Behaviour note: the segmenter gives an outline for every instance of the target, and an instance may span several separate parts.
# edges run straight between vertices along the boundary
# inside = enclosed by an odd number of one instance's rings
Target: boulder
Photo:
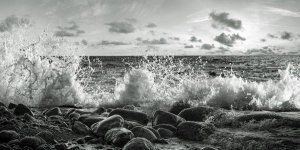
[[[154,133],[150,130],[146,128],[142,127],[136,127],[131,130],[135,137],[141,137],[145,138],[153,143],[158,139]]]
[[[76,109],[75,108],[72,108],[68,109],[65,115],[65,118],[69,118],[69,115],[74,112],[75,112]]]
[[[35,120],[32,116],[26,113],[25,113],[23,117],[23,120],[29,122],[31,122]]]
[[[125,120],[124,123],[124,125],[123,126],[128,129],[130,130],[135,127],[140,126],[144,126],[139,123],[133,121],[129,121]]]
[[[200,150],[219,150],[217,149],[212,147],[207,146],[205,147],[204,147]]]
[[[165,138],[165,139],[173,137],[174,133],[171,131],[167,129],[163,128],[160,128],[157,130],[159,134],[161,137],[161,138]]]
[[[205,139],[210,135],[213,133],[214,129],[213,125],[208,123],[203,123],[190,121],[186,121],[179,124],[177,128],[177,136],[180,138],[190,140],[201,141]]]
[[[53,108],[45,112],[45,115],[49,117],[49,116],[62,115],[62,113],[59,107],[54,107],[56,108]]]
[[[37,132],[36,136],[41,138],[45,141],[50,144],[55,144],[56,143],[55,140],[54,136],[51,132],[47,131],[42,131],[38,133]]]
[[[9,103],[8,108],[8,109],[12,109],[16,108],[17,105],[13,103]]]
[[[198,121],[200,122],[205,121],[206,117],[213,112],[214,112],[214,109],[210,107],[206,107],[200,106],[199,107],[187,108],[182,110],[178,115],[179,116],[183,118],[187,121]]]
[[[69,119],[74,120],[78,120],[80,116],[81,115],[75,112],[74,112],[69,115]]]
[[[101,107],[98,108],[92,113],[95,114],[101,115],[104,111],[105,113],[105,108]]]
[[[156,126],[154,125],[165,124],[169,124],[175,126],[176,126],[180,123],[186,120],[176,115],[169,112],[161,111],[163,110],[159,110],[155,112],[154,115],[153,125]]]
[[[77,119],[81,121],[79,122],[81,122],[89,127],[91,127],[92,124],[99,122],[107,118],[98,115],[94,116],[87,115],[89,116],[82,118]]]
[[[115,128],[108,130],[106,134],[105,135],[105,139],[109,145],[110,144],[111,144],[118,147],[122,147],[129,141],[134,137],[134,134],[129,130],[125,128],[121,127],[122,128]]]
[[[155,146],[148,140],[144,138],[138,137],[136,138],[134,138],[127,143],[123,148],[122,150],[156,150]]]
[[[177,101],[179,102],[175,102],[171,107],[169,111],[170,112],[177,115],[184,109],[192,107],[191,106],[191,105],[182,101]]]
[[[74,125],[72,127],[72,131],[76,133],[86,135],[90,133],[90,128],[84,124],[78,121],[75,121]]]
[[[66,144],[62,143],[57,143],[59,144],[55,144],[54,146],[56,150],[69,150]]]
[[[119,115],[115,115],[111,116],[99,122],[95,123],[91,126],[92,132],[96,135],[100,137],[103,137],[106,133],[109,130],[113,128],[122,127],[124,123],[124,119]]]
[[[238,116],[236,119],[237,122],[248,122],[252,120],[259,121],[265,120],[268,119],[283,119],[283,117],[278,115],[274,113],[272,113],[266,112],[268,113],[262,112],[264,113],[259,113],[249,114]]]
[[[127,105],[122,108],[124,109],[131,110],[135,110],[135,106],[133,105]]]
[[[147,125],[148,121],[148,116],[144,113],[131,110],[123,109],[116,109],[112,111],[111,111],[109,115],[109,116],[116,115],[116,114],[122,116],[125,120],[134,121],[135,121],[141,124],[146,125]]]
[[[149,130],[153,133],[154,133],[157,138],[160,139],[161,137],[157,130],[149,126],[147,126],[143,127]]]
[[[0,150],[13,150],[13,148],[12,148],[8,145],[0,144]]]
[[[5,143],[10,141],[13,140],[17,139],[19,138],[19,134],[15,131],[11,130],[3,130],[1,131],[0,132],[0,144],[1,142],[5,142]]]
[[[28,136],[24,137],[24,138],[20,140],[20,146],[23,147],[27,147],[25,146],[35,149],[39,147],[39,146],[46,143],[44,140],[38,137],[32,136]]]
[[[4,103],[0,102],[0,106],[2,106],[6,107],[6,105]]]
[[[10,112],[9,112],[5,106],[0,106],[0,115],[1,117],[4,116],[7,118],[12,118],[15,116]]]
[[[157,129],[162,128],[167,129],[175,133],[177,130],[177,128],[172,125],[166,124],[160,124],[153,127],[153,128],[157,130]]]
[[[31,110],[26,106],[22,104],[18,104],[15,109],[14,112],[15,115],[24,115],[26,113],[32,116],[33,116],[33,114]]]

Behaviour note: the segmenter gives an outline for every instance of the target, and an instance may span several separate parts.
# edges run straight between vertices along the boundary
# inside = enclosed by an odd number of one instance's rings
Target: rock
[[[76,133],[86,135],[90,133],[90,128],[84,124],[78,121],[75,121],[74,125],[72,127],[72,131]]]
[[[18,104],[15,109],[14,112],[15,115],[24,115],[26,113],[32,116],[33,116],[33,114],[31,110],[26,106],[22,104]]]
[[[268,113],[263,112],[263,113],[248,114],[239,116],[236,119],[236,121],[241,122],[248,122],[252,120],[259,121],[265,120],[268,119],[282,119],[284,118],[274,113],[270,113],[266,112]]]
[[[191,147],[193,148],[189,148],[188,150],[201,150],[201,148],[195,147]]]
[[[166,140],[161,138],[160,140],[159,138],[156,142],[156,143],[163,144],[169,144]]]
[[[167,129],[173,132],[174,134],[177,130],[177,128],[172,125],[166,124],[160,124],[153,127],[153,128],[157,130],[157,129],[162,128]]]
[[[184,109],[192,107],[191,106],[191,105],[182,101],[177,101],[179,102],[175,102],[171,107],[169,111],[169,112],[177,115]]]
[[[109,113],[108,112],[104,112],[100,115],[103,117],[108,117],[109,115]]]
[[[127,143],[123,148],[122,150],[156,150],[155,146],[148,140],[144,138],[138,137],[136,138],[134,138]]]
[[[24,137],[24,138],[20,140],[20,146],[23,147],[30,147],[34,149],[38,148],[39,146],[46,143],[44,140],[38,137],[32,136],[28,136]]]
[[[16,107],[17,105],[13,103],[9,103],[8,108],[9,109],[17,108]]]
[[[108,130],[106,134],[105,135],[105,140],[109,143],[107,144],[111,144],[118,147],[122,147],[129,141],[134,137],[134,135],[131,131],[127,129],[122,127],[123,128],[115,128]]]
[[[47,131],[42,131],[38,133],[37,132],[36,136],[41,138],[45,141],[50,144],[55,144],[56,143],[55,140],[54,136],[51,132]]]
[[[110,113],[113,109],[112,108],[108,108],[107,110],[106,108],[106,112]]]
[[[23,117],[23,120],[29,122],[31,122],[35,120],[32,116],[26,113],[25,113]]]
[[[65,146],[67,145],[63,143],[59,143],[54,146],[56,150],[68,150],[67,146]]]
[[[79,144],[84,144],[86,141],[85,142],[84,138],[80,138],[75,141]]]
[[[102,117],[98,115],[96,116],[92,116],[88,115],[90,116],[83,118],[85,119],[79,119],[81,118],[77,119],[81,121],[81,122],[89,127],[91,127],[92,124],[99,122],[107,118],[103,117]]]
[[[70,110],[69,108],[65,115],[65,118],[69,118],[69,115],[75,111],[76,109],[75,108],[71,108]]]
[[[152,131],[146,128],[142,127],[136,127],[131,130],[135,137],[142,137],[147,139],[153,143],[158,139]]]
[[[139,126],[143,126],[141,124],[133,121],[129,121],[125,120],[124,123],[124,125],[123,126],[128,129],[130,130],[135,127]]]
[[[2,106],[6,107],[6,105],[4,103],[0,102],[0,106]]]
[[[45,112],[45,115],[49,117],[50,116],[54,116],[58,115],[58,116],[62,115],[62,113],[59,107],[54,107],[56,108],[53,108]]]
[[[94,138],[88,141],[90,142],[87,143],[94,144],[104,144],[105,143],[103,138],[101,137],[99,138]]]
[[[133,105],[127,105],[122,108],[124,109],[131,110],[135,110],[135,106]]]
[[[12,113],[8,111],[6,107],[4,106],[0,106],[0,116],[2,117],[3,116],[7,118],[13,118],[14,117]]]
[[[106,134],[107,131],[113,128],[122,127],[124,123],[124,119],[119,115],[114,115],[112,116],[111,116],[99,122],[95,123],[91,126],[92,132],[96,135],[102,137]]]
[[[157,130],[159,134],[161,137],[166,139],[169,138],[173,137],[174,133],[171,131],[167,129],[163,128],[160,128]]]
[[[181,112],[177,115],[183,118],[187,121],[197,121],[201,122],[205,120],[207,115],[208,115],[213,112],[214,112],[214,109],[210,107],[206,107],[198,106],[200,107],[187,108],[181,111]]]
[[[68,118],[72,120],[78,120],[80,116],[81,115],[75,112],[74,112],[70,114]]]
[[[85,136],[84,139],[87,143],[88,142],[94,138],[91,136]]]
[[[218,150],[215,148],[209,147],[205,147],[200,150]]]
[[[154,133],[157,138],[160,139],[161,137],[157,130],[151,127],[147,126],[143,127],[147,129],[148,129],[153,133]]]
[[[19,134],[15,131],[11,130],[4,130],[0,131],[0,143],[5,142],[5,143],[10,141],[13,140],[14,140],[19,138]]]
[[[101,107],[98,108],[92,113],[100,115],[104,112],[105,112],[105,108]]]
[[[8,145],[6,145],[0,144],[0,150],[14,150]]]
[[[50,145],[46,144],[42,144],[44,145],[40,145],[36,150],[52,150]]]
[[[209,135],[213,133],[214,129],[212,124],[204,123],[195,122],[191,121],[187,121],[179,124],[177,128],[177,134],[179,138],[190,140],[201,141],[208,137]]]
[[[109,115],[109,116],[116,115],[116,114],[121,116],[122,117],[126,120],[133,121],[135,121],[141,124],[146,125],[147,125],[148,121],[148,116],[144,113],[130,110],[124,109],[116,109],[112,111],[111,111]]]
[[[176,126],[180,123],[186,120],[174,114],[160,110],[159,110],[155,112],[154,115],[153,125],[156,126],[154,125],[165,124],[169,124],[171,125]]]

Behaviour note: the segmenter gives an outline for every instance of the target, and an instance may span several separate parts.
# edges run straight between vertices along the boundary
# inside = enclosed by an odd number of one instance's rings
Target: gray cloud
[[[137,23],[139,21],[137,19],[133,18],[127,18],[126,21],[133,23]]]
[[[133,33],[136,29],[131,23],[127,22],[112,22],[105,24],[108,25],[110,27],[109,30],[110,32],[115,33],[122,33],[124,34]]]
[[[0,24],[0,32],[11,31],[15,27],[23,27],[30,26],[34,23],[28,18],[19,18],[14,15],[10,15],[12,16],[9,16],[3,20]]]
[[[216,36],[214,40],[218,42],[227,46],[232,47],[233,45],[234,43],[235,45],[236,40],[240,40],[245,41],[246,39],[242,37],[238,34],[234,34],[230,35],[231,34],[225,35],[227,34],[223,33],[221,34],[217,36]]]
[[[284,31],[280,33],[275,35],[273,34],[268,34],[267,36],[270,38],[275,39],[290,40],[294,40],[300,38],[298,37],[292,33],[290,32]]]
[[[211,19],[215,22],[212,25],[213,27],[218,28],[224,28],[241,29],[242,27],[242,22],[241,20],[233,19],[228,17],[229,15],[229,13],[223,12],[221,13],[211,12],[209,15]]]
[[[80,42],[84,45],[88,45],[88,44],[87,40],[83,40]]]
[[[159,40],[155,39],[153,39],[152,41],[146,40],[141,41],[145,44],[167,44],[167,40],[164,38],[160,38]]]
[[[194,46],[192,45],[185,45],[184,48],[194,48]]]
[[[262,38],[264,39],[261,39],[261,42],[266,42],[266,39]]]
[[[214,48],[215,48],[214,44],[208,44],[204,43],[206,44],[202,44],[201,49],[205,49],[210,50]]]
[[[245,52],[245,54],[250,55],[274,55],[276,54],[275,51],[277,50],[271,47],[265,46],[265,47],[254,49],[250,49]]]
[[[157,25],[153,23],[150,23],[145,26],[148,28],[153,28],[157,27]]]
[[[70,24],[70,26],[66,26],[64,27],[60,26],[56,27],[58,28],[58,32],[57,30],[54,35],[58,37],[72,37],[79,36],[81,34],[85,33],[85,31],[79,29],[79,25],[76,22],[72,21],[68,23]]]
[[[288,40],[292,39],[292,33],[288,32],[284,31],[286,32],[282,32],[280,37],[282,38],[280,39]]]
[[[129,45],[129,43],[126,43],[118,41],[108,41],[104,40],[97,44],[98,45]]]

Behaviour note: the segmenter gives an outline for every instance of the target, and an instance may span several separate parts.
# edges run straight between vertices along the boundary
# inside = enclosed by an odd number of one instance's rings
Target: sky
[[[0,33],[11,32],[16,28],[25,27],[30,28],[32,34],[39,34],[44,31],[50,32],[53,36],[67,40],[83,47],[82,50],[87,55],[287,55],[300,55],[300,0],[294,0],[178,0],[0,0]]]

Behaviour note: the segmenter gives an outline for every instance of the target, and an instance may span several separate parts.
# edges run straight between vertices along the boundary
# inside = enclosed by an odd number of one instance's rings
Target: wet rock
[[[218,150],[215,148],[209,147],[205,147],[200,150]]]
[[[90,128],[84,124],[78,121],[75,121],[74,125],[72,127],[73,132],[80,134],[86,135],[90,133]]]
[[[268,113],[261,113],[249,114],[238,116],[236,119],[237,122],[248,122],[252,120],[259,121],[265,120],[268,119],[282,119],[284,118],[274,113],[270,113],[266,112]]]
[[[151,127],[147,126],[144,127],[147,129],[148,129],[153,133],[154,133],[157,138],[160,139],[161,137],[157,130]]]
[[[176,126],[180,123],[186,120],[176,115],[169,112],[161,111],[163,110],[159,110],[155,112],[154,115],[153,125],[156,126],[154,125],[165,124],[169,124],[175,126]]]
[[[166,124],[160,124],[153,127],[155,129],[164,128],[169,130],[175,133],[177,130],[177,128],[172,125]]]
[[[124,125],[123,126],[128,129],[130,130],[135,127],[139,126],[143,126],[141,124],[133,121],[129,121],[125,120],[124,123]]]
[[[4,103],[0,102],[0,106],[2,106],[6,107],[6,105]]]
[[[177,115],[184,109],[192,107],[191,106],[191,105],[182,101],[177,101],[179,102],[175,102],[170,109],[169,112]]]
[[[13,140],[14,140],[19,138],[19,134],[15,131],[11,130],[4,130],[0,131],[0,143],[5,142],[5,143],[10,141]]]
[[[84,138],[80,138],[75,141],[79,144],[84,144],[86,142]]]
[[[68,150],[68,148],[66,144],[62,143],[59,143],[54,146],[56,150]]]
[[[54,116],[58,115],[58,116],[62,115],[62,113],[59,107],[54,107],[56,108],[53,108],[45,112],[45,115],[49,117],[50,116]]]
[[[177,133],[178,137],[189,140],[201,141],[208,137],[209,135],[213,133],[214,129],[213,125],[208,123],[203,123],[190,121],[186,121],[179,124],[177,128]]]
[[[71,108],[70,110],[69,108],[65,115],[65,118],[69,118],[69,115],[74,112],[75,112],[76,109],[75,108]]]
[[[42,131],[38,133],[37,132],[36,136],[41,138],[45,141],[50,144],[55,144],[56,143],[55,140],[54,136],[51,132],[47,131]]]
[[[107,119],[98,115],[96,116],[92,116],[88,115],[88,116],[83,118],[79,118],[78,120],[89,127],[91,127],[92,124],[99,122],[105,119]]]
[[[124,109],[131,110],[135,110],[135,106],[133,105],[127,105],[122,108]]]
[[[3,117],[1,116],[8,118],[13,118],[14,117],[12,113],[8,111],[6,107],[4,106],[0,106],[0,117]]]
[[[214,111],[214,109],[210,107],[206,107],[198,106],[200,107],[187,108],[181,111],[178,115],[179,116],[183,118],[187,121],[197,121],[201,122],[205,120],[207,115],[208,115]]]
[[[122,127],[124,123],[124,119],[119,115],[114,115],[112,116],[111,116],[99,122],[95,123],[91,126],[92,132],[96,135],[101,137],[101,136],[103,137],[106,133],[109,130],[113,128]]]
[[[23,117],[23,120],[27,122],[31,122],[35,120],[32,116],[26,113]]]
[[[75,112],[74,112],[70,114],[68,118],[72,120],[78,120],[80,116],[81,115]]]
[[[134,138],[127,143],[123,148],[122,150],[156,150],[155,146],[148,140],[144,138],[138,137],[136,138]]]
[[[8,108],[8,109],[12,109],[16,108],[17,105],[13,103],[9,103]]]
[[[95,138],[90,140],[88,143],[93,144],[104,144],[105,143],[103,138],[101,137],[99,138]]]
[[[32,136],[28,136],[24,137],[24,138],[20,140],[20,146],[23,147],[27,147],[25,146],[35,149],[39,147],[39,146],[46,143],[44,140],[38,137]]]
[[[135,121],[144,125],[146,125],[148,122],[148,116],[144,113],[130,110],[124,109],[116,109],[112,111],[111,111],[109,115],[109,116],[116,115],[116,114],[121,116],[122,117],[126,120],[133,121]]]
[[[105,135],[105,139],[108,143],[118,147],[122,147],[129,141],[134,137],[134,134],[129,130],[125,128],[114,128],[109,130],[108,130],[106,134]]]
[[[100,115],[105,112],[105,108],[101,107],[98,108],[92,113]]]
[[[8,145],[0,144],[0,150],[13,150],[13,148],[12,148]]]
[[[189,148],[188,150],[201,150],[201,148],[195,147],[191,147],[193,148]]]
[[[84,139],[87,143],[88,142],[94,138],[91,136],[85,136]]]
[[[166,139],[161,139],[163,138],[159,139],[155,142],[157,143],[162,144],[169,144],[167,140],[166,142]]]
[[[14,112],[15,115],[24,115],[26,113],[32,116],[33,116],[33,114],[31,110],[26,106],[22,104],[18,104],[15,109]]]
[[[9,145],[12,147],[16,145],[19,145],[20,142],[19,139],[14,139],[16,140],[12,140],[7,143]]]
[[[105,112],[100,115],[103,117],[108,117],[109,115],[109,113],[107,112]]]
[[[44,145],[40,145],[36,150],[52,150],[50,145],[46,144],[42,144]]]
[[[167,129],[163,128],[160,128],[157,130],[159,134],[161,137],[166,139],[169,138],[173,137],[174,133],[171,131]]]
[[[141,137],[145,138],[153,143],[158,139],[152,131],[146,128],[142,127],[136,127],[131,130],[135,137]]]

